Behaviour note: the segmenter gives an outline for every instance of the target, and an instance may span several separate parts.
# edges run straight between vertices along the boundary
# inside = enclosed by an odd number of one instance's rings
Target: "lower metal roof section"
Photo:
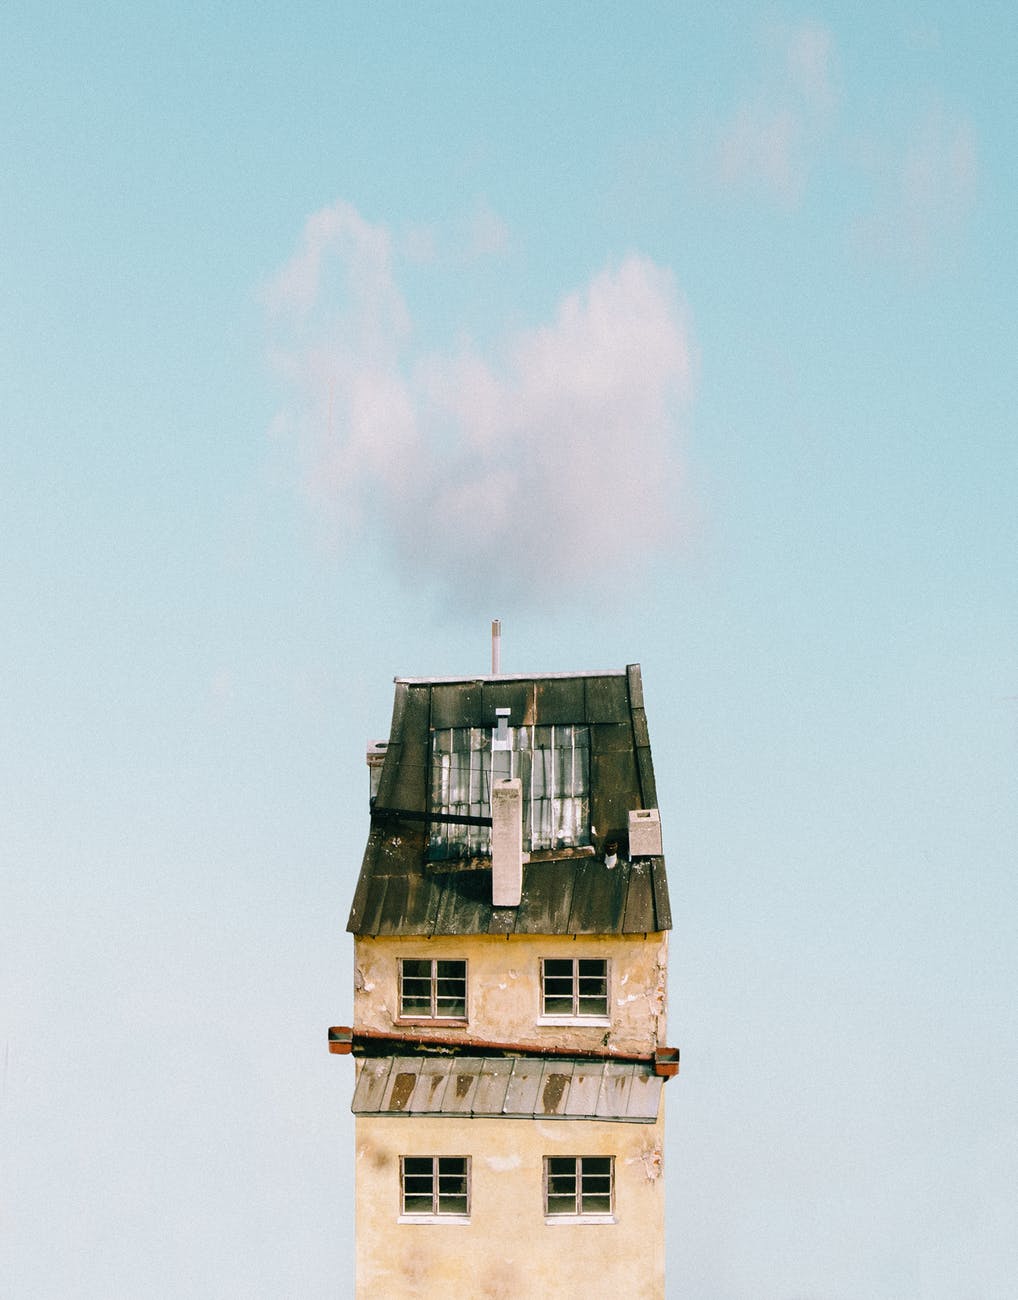
[[[652,1123],[658,1117],[663,1080],[650,1065],[630,1062],[532,1058],[383,1056],[363,1059],[351,1108],[358,1115],[414,1115],[540,1119],[596,1119],[619,1122]]]

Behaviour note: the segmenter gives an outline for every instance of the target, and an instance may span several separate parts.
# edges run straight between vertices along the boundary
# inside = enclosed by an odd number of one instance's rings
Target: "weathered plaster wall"
[[[358,938],[355,943],[354,1027],[390,1034],[398,1027],[398,958],[462,958],[468,961],[468,1025],[414,1023],[414,1034],[528,1045],[588,1049],[606,1045],[619,1052],[645,1054],[665,1044],[667,933],[647,936],[508,936],[470,935],[429,938],[399,937]],[[609,960],[610,1025],[541,1025],[541,959],[550,957],[603,957]]]
[[[356,1125],[357,1300],[447,1296],[477,1297],[489,1300],[542,1300],[549,1296],[595,1300],[664,1300],[664,1240],[663,1117],[651,1125],[578,1121],[535,1121],[490,1119],[358,1117]],[[470,1155],[472,1189],[470,1223],[400,1224],[399,1159],[400,1155]],[[547,1223],[543,1195],[543,1157],[547,1155],[613,1155],[615,1159],[615,1223]]]

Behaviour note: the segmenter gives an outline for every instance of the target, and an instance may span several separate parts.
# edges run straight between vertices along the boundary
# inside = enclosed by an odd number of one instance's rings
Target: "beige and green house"
[[[354,1053],[355,1063],[357,1297],[664,1297],[664,1081],[677,1071],[678,1052],[665,1046],[667,942],[671,919],[656,791],[639,666],[612,673],[397,680],[390,738],[371,747],[371,828],[347,928],[355,935],[354,1024],[330,1031],[331,1050]]]

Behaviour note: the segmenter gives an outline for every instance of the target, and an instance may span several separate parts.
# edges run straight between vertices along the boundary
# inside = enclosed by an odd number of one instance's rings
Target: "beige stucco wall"
[[[663,1114],[655,1124],[407,1117],[358,1117],[356,1124],[357,1300],[447,1296],[516,1300],[582,1297],[589,1300],[664,1300],[664,1241]],[[471,1159],[471,1211],[469,1223],[400,1223],[399,1159],[400,1155],[469,1155]],[[543,1157],[547,1155],[613,1155],[615,1159],[615,1223],[547,1223],[544,1212]]]
[[[610,1045],[616,1052],[645,1054],[665,1043],[667,933],[647,936],[475,936],[357,938],[355,945],[354,1028],[388,1034],[407,1026],[398,1022],[398,958],[462,958],[468,961],[468,1025],[413,1023],[414,1035],[494,1042],[587,1049]],[[540,1024],[540,959],[549,957],[606,957],[609,962],[610,1025]]]

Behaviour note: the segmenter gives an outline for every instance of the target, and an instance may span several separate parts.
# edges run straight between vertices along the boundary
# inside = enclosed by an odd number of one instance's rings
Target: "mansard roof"
[[[493,934],[618,934],[656,932],[672,928],[663,855],[630,856],[628,838],[629,812],[658,806],[639,664],[617,672],[459,678],[397,678],[391,729],[371,814],[371,826],[347,929],[361,936]],[[512,726],[585,726],[589,728],[591,845],[536,853],[524,864],[522,900],[518,907],[493,907],[490,860],[457,863],[428,861],[431,734],[439,728],[496,728],[497,710],[509,708]],[[617,860],[611,867],[605,860],[605,846],[617,845]]]

